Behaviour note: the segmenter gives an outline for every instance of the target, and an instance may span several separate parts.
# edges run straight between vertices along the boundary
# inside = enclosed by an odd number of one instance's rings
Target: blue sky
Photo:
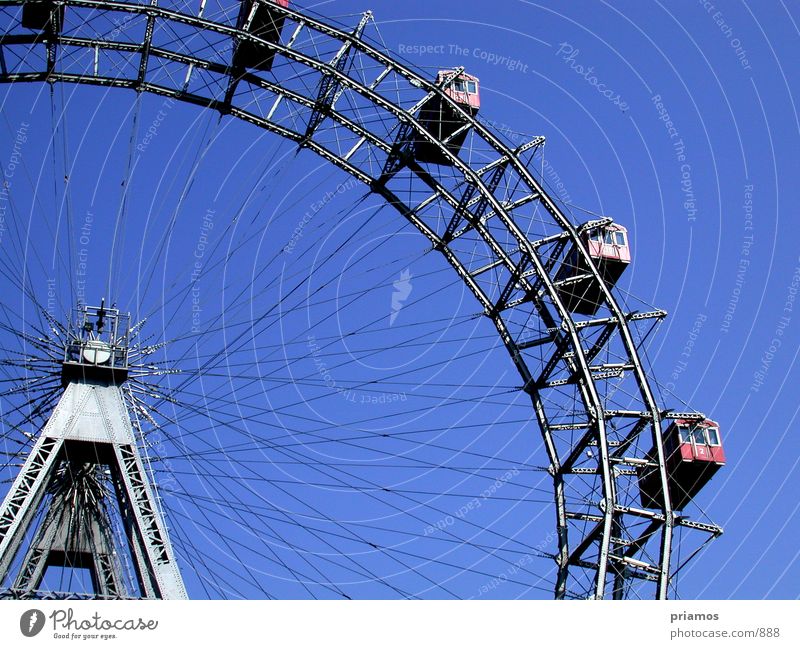
[[[680,408],[682,400],[720,422],[728,461],[697,501],[712,519],[727,530],[680,578],[683,598],[797,598],[800,580],[796,491],[800,443],[795,435],[800,307],[800,247],[795,236],[800,125],[796,105],[799,6],[791,2],[380,2],[370,7],[350,0],[317,3],[314,11],[354,25],[353,14],[372,8],[380,32],[371,32],[390,49],[433,76],[438,69],[461,65],[482,80],[482,118],[517,140],[543,134],[547,139],[542,170],[555,195],[575,208],[611,216],[629,228],[634,259],[619,288],[669,312],[647,353],[662,386],[665,405]],[[308,297],[278,324],[281,338],[268,338],[276,350],[281,342],[296,344],[304,356],[305,388],[282,383],[269,402],[295,417],[270,421],[270,431],[308,421],[359,421],[363,412],[389,414],[388,430],[443,429],[452,421],[449,407],[430,409],[431,399],[464,399],[458,419],[492,422],[467,447],[502,459],[544,464],[545,455],[522,403],[512,393],[481,402],[478,396],[494,385],[491,395],[517,384],[508,359],[494,347],[490,354],[479,354],[490,338],[488,323],[469,318],[477,309],[389,211],[370,201],[353,207],[362,191],[306,153],[296,158],[292,149],[246,125],[217,119],[193,107],[165,105],[160,98],[144,98],[138,110],[132,93],[59,88],[54,101],[68,108],[65,150],[59,127],[54,168],[47,148],[52,133],[48,90],[31,86],[2,90],[2,150],[11,152],[20,125],[30,123],[24,155],[30,165],[27,181],[12,181],[34,224],[26,238],[45,261],[31,273],[46,292],[47,259],[56,239],[43,225],[72,210],[73,246],[80,242],[79,225],[91,213],[89,294],[105,293],[111,239],[123,213],[126,233],[112,271],[115,295],[136,315],[155,312],[156,336],[171,338],[191,329],[191,267],[200,258],[207,272],[203,285],[203,327],[235,301],[237,318],[198,348],[189,336],[177,343],[183,363],[201,363],[211,344],[226,345],[245,332],[275,295],[258,290],[278,273],[269,260],[302,224],[295,261],[302,250],[321,270],[303,289]],[[495,562],[470,545],[448,544],[424,530],[444,524],[483,482],[469,477],[453,481],[432,472],[409,478],[393,467],[360,478],[409,484],[419,492],[444,494],[405,518],[369,531],[388,543],[397,542],[387,530],[422,536],[403,559],[425,572],[427,581],[406,570],[395,582],[408,592],[447,597],[431,581],[446,575],[461,596],[548,597],[547,593],[506,582],[486,588],[513,563],[513,549]],[[376,362],[333,373],[334,381],[389,379],[378,392],[351,395],[361,406],[312,383],[326,378],[315,343],[370,321],[372,312],[390,317],[392,293],[410,268],[414,308],[397,317],[400,329],[384,325],[359,339],[359,350],[381,345]],[[471,519],[457,521],[460,537],[475,539],[476,546],[499,541],[474,530],[489,526],[529,547],[547,546],[552,513],[546,508],[546,493],[526,474],[526,502],[498,499]],[[192,537],[209,556],[236,552],[219,539],[229,535],[247,544],[248,567],[258,565],[257,545],[264,538],[252,531],[240,537],[240,519],[217,510],[191,528],[200,508],[182,510],[180,495],[167,495],[174,527],[184,540]],[[231,442],[224,431],[205,431],[207,439],[189,424],[181,443],[170,438],[159,451],[166,458],[172,457],[181,492],[196,489],[216,507],[223,491],[214,491],[212,469],[176,459],[182,443],[220,449]],[[324,505],[331,519],[387,515],[381,506],[319,492],[301,469],[289,476],[305,503]],[[297,507],[272,475],[272,491],[231,479],[242,512],[268,501],[271,507]],[[366,218],[374,238],[347,248],[348,260],[360,259],[364,246],[381,246],[351,278],[348,262],[325,260]],[[380,280],[381,288],[333,319],[331,309],[375,279],[374,258],[394,260]],[[144,143],[141,130],[158,121],[158,133],[137,158],[131,191],[123,203],[119,179],[127,174],[130,142]],[[267,591],[284,596],[307,596],[291,586],[291,571],[284,564],[265,570],[276,585]],[[321,539],[270,527],[275,545],[306,542],[311,552],[325,553]],[[177,540],[193,595],[203,596],[189,543]],[[417,402],[396,372],[409,367],[411,381],[431,382],[433,397]],[[70,166],[70,192],[51,192],[55,169]],[[364,558],[371,571],[394,575],[396,563],[380,557]],[[463,430],[443,431],[442,447],[464,445]],[[412,320],[449,321],[449,328],[416,330]],[[417,460],[434,464],[446,462],[433,447],[420,451]],[[357,450],[348,460],[374,461],[381,447]],[[294,285],[291,263],[276,280],[279,292]],[[386,596],[366,581],[353,588],[357,596]],[[256,402],[241,375],[243,414]],[[58,281],[60,300],[69,304],[76,289]],[[199,391],[211,392],[231,377],[222,372]],[[353,574],[331,563],[329,576],[347,581]],[[264,596],[243,577],[240,593]],[[431,551],[447,560],[432,567],[423,559]],[[139,139],[131,137],[132,116],[139,110]],[[180,295],[180,303],[158,310],[167,296]],[[297,396],[310,410],[286,410]],[[9,291],[4,299],[7,310],[21,303]],[[451,564],[477,566],[477,573],[455,571]],[[206,253],[204,236],[222,247]],[[235,249],[234,262],[212,265]],[[448,456],[458,467],[472,458]],[[308,327],[315,340],[293,333]],[[215,468],[231,457],[220,451]]]

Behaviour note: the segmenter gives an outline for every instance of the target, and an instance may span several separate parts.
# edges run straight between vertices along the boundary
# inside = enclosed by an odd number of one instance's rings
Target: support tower
[[[0,596],[11,598],[126,598],[183,599],[187,596],[155,494],[139,450],[122,389],[128,376],[128,335],[130,316],[102,304],[98,307],[83,307],[77,311],[76,326],[71,327],[61,366],[64,391],[0,508]],[[53,582],[66,586],[62,591]]]

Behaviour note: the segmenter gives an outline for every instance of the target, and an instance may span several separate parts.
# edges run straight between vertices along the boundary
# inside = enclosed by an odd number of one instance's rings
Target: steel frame
[[[203,18],[203,4],[197,17],[161,6],[101,0],[61,0],[68,10],[63,31],[46,37],[25,33],[12,18],[21,1],[0,1],[8,23],[0,34],[1,82],[67,82],[123,88],[165,96],[221,112],[263,128],[307,148],[366,184],[420,231],[461,277],[497,330],[522,380],[522,388],[529,396],[550,462],[556,512],[555,597],[669,597],[674,527],[679,526],[717,536],[722,529],[676,515],[669,500],[662,435],[662,419],[678,416],[657,405],[635,336],[636,323],[664,318],[665,311],[624,312],[601,277],[580,237],[580,229],[549,196],[526,162],[543,141],[541,137],[513,150],[479,120],[457,106],[439,86],[364,40],[368,12],[353,31],[333,26],[300,11],[270,4],[271,10],[285,14],[284,42],[269,43],[230,24]],[[577,321],[560,300],[555,272],[567,248],[576,249],[603,299],[600,315]],[[427,98],[447,102],[471,134],[471,149],[489,152],[480,163],[455,155],[420,124],[417,113]],[[274,50],[276,63],[271,74],[233,71],[232,64],[191,52],[192,39],[218,43],[220,37],[252,41]],[[73,12],[90,20],[92,15],[133,15],[146,21],[145,36],[138,42],[85,36],[69,18]],[[664,498],[658,511],[633,507],[636,468],[644,463],[658,465]],[[446,169],[421,166],[404,150],[409,139],[426,138],[451,163]],[[320,76],[316,89],[300,89],[281,79],[282,69],[298,67]],[[114,75],[100,73],[99,53],[139,54],[138,64],[121,65]],[[181,50],[153,42],[160,28],[193,30]],[[15,50],[47,47],[45,69],[27,66],[25,57],[8,63]],[[93,66],[81,68],[56,53],[93,50]],[[222,77],[218,92],[191,86],[197,74]],[[183,84],[154,73],[168,64],[186,67]],[[625,379],[631,387],[622,404],[608,383]],[[304,124],[289,118],[279,108],[288,103],[305,116]],[[469,245],[485,253],[479,266],[461,246]],[[352,105],[370,105],[374,119],[362,119]],[[332,60],[324,60],[317,50],[338,51]],[[269,109],[261,109],[260,95],[274,99]],[[616,361],[591,365],[596,358],[606,356]],[[422,187],[429,192],[423,201],[415,199]],[[311,48],[309,44],[325,41],[329,47]],[[350,109],[338,109],[346,95]],[[369,79],[361,70],[380,71]],[[403,189],[411,179],[416,192]]]
[[[169,539],[140,455],[120,386],[77,380],[69,383],[0,508],[0,583],[9,575],[14,561],[23,548],[34,518],[55,478],[56,465],[69,458],[74,444],[90,444],[99,464],[107,463],[115,490],[127,537],[136,564],[136,574],[142,596],[147,598],[186,599],[186,594]],[[43,522],[36,528],[11,589],[27,598],[35,597],[47,563],[53,551],[53,542],[73,508],[69,498],[54,498],[49,503]],[[82,518],[89,517],[88,527],[77,541],[93,559],[91,567],[98,597],[124,597],[123,578],[113,558],[113,540],[100,512],[85,509],[79,513]]]

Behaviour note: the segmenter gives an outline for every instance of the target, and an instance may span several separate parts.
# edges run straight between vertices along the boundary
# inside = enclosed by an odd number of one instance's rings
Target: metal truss
[[[109,519],[104,509],[107,499],[100,482],[91,478],[98,469],[108,471],[116,496],[127,542],[136,564],[135,573],[140,594],[145,598],[186,599],[186,593],[152,489],[147,479],[120,386],[75,380],[69,383],[0,508],[0,583],[12,574],[15,560],[21,555],[27,537],[33,533],[10,588],[11,593],[23,593],[25,598],[37,597],[45,570],[50,565],[87,568],[90,572],[96,596],[103,598],[128,598]],[[46,511],[38,526],[34,524],[37,511]],[[57,471],[64,465],[64,475],[60,480]]]
[[[60,481],[55,481],[55,488],[50,506],[25,555],[12,589],[17,592],[27,592],[39,590],[47,567],[52,564],[85,568],[90,571],[94,592],[104,598],[120,598],[124,592],[122,574],[114,548],[111,523],[102,506],[106,494],[100,482],[96,480],[96,466],[79,466],[73,463]]]
[[[555,597],[668,598],[672,577],[681,566],[672,566],[674,529],[716,536],[721,529],[677,515],[669,499],[661,422],[675,416],[657,404],[640,352],[648,328],[666,315],[662,310],[626,312],[601,277],[579,234],[581,229],[546,192],[530,163],[543,137],[513,149],[483,123],[454,103],[437,84],[401,63],[367,38],[369,13],[352,29],[334,26],[304,12],[270,4],[270,10],[285,17],[281,41],[271,43],[235,27],[238,3],[232,0],[228,19],[211,20],[203,16],[205,1],[196,16],[169,7],[175,3],[62,0],[66,19],[57,33],[37,34],[20,28],[20,1],[0,1],[0,82],[67,82],[119,88],[169,97],[238,118],[305,147],[363,182],[417,228],[464,282],[495,327],[522,380],[548,454],[555,504]],[[581,320],[567,309],[558,294],[571,280],[555,279],[567,251],[574,250],[588,272],[577,280],[595,283],[602,301],[596,316]],[[418,117],[421,107],[430,97],[446,103],[469,136],[458,155],[425,128]],[[243,41],[259,44],[275,58],[270,73],[234,70],[231,45]],[[649,466],[659,469],[662,499],[657,510],[638,507],[637,469]],[[439,150],[448,165],[428,165],[415,160],[409,143],[424,140]],[[38,445],[33,454],[47,452]]]

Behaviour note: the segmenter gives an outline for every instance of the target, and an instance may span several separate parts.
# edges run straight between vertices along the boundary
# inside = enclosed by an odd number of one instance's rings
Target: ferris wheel
[[[0,78],[10,158],[4,159],[1,354],[4,505],[0,511],[0,582],[5,597],[467,597],[499,595],[568,598],[664,598],[676,596],[677,576],[720,532],[694,501],[725,460],[719,424],[691,408],[667,409],[647,359],[647,343],[667,313],[636,300],[617,286],[636,254],[626,228],[605,215],[583,220],[554,197],[538,170],[545,138],[513,141],[490,125],[479,79],[462,68],[420,72],[387,51],[370,11],[354,17],[324,18],[285,0],[110,1],[100,0],[0,1]]]

